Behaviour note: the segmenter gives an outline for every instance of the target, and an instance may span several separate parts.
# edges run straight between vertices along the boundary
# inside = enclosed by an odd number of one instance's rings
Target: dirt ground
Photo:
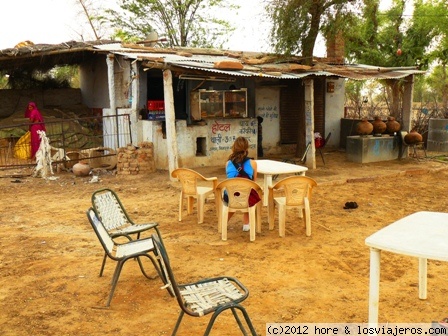
[[[434,158],[419,161],[413,158],[379,163],[362,164],[346,162],[344,152],[330,151],[326,153],[326,165],[317,157],[318,168],[307,173],[318,182],[311,201],[312,215],[312,237],[305,237],[304,223],[293,213],[288,214],[286,237],[279,238],[277,221],[274,231],[268,231],[267,210],[263,209],[262,233],[249,243],[249,232],[242,232],[242,215],[233,216],[229,225],[228,241],[222,242],[218,233],[216,213],[213,201],[206,204],[205,223],[198,225],[195,213],[177,221],[179,183],[170,181],[166,171],[134,176],[117,176],[111,173],[101,173],[99,183],[90,183],[91,177],[76,177],[70,172],[55,173],[54,179],[23,177],[29,170],[0,171],[1,222],[0,297],[0,336],[40,335],[170,335],[179,311],[176,301],[163,290],[159,279],[148,280],[139,271],[136,263],[130,260],[124,267],[110,309],[100,309],[106,302],[115,263],[109,260],[103,278],[99,274],[103,251],[86,217],[92,192],[105,187],[114,189],[135,222],[158,221],[178,281],[182,283],[220,275],[236,276],[250,289],[250,296],[244,303],[258,334],[265,335],[266,322],[316,323],[323,322],[367,322],[368,312],[369,251],[364,242],[365,238],[390,223],[414,212],[422,210],[448,212],[446,195],[448,172],[448,164]],[[436,261],[428,261],[428,299],[418,300],[418,259],[383,252],[382,259],[379,322],[428,322],[448,316],[447,298],[448,264]],[[197,318],[185,316],[178,335],[201,335],[209,317]],[[237,326],[228,314],[223,314],[215,324],[212,335],[239,335]],[[197,169],[205,175],[224,179],[223,167]],[[359,209],[343,210],[346,201],[357,201]],[[148,263],[148,272],[155,272]],[[262,175],[257,182],[262,183]]]

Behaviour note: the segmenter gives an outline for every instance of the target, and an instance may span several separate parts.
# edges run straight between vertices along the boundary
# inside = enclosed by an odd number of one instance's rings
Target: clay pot
[[[359,122],[357,124],[356,129],[356,133],[359,135],[367,135],[371,134],[373,130],[373,125],[366,119],[368,118],[364,118]]]
[[[423,142],[423,138],[421,134],[414,130],[411,131],[411,132],[405,135],[404,139],[405,143],[410,145],[420,143],[418,142]]]
[[[373,129],[373,134],[383,134],[386,130],[387,128],[386,123],[382,121],[381,117],[377,116],[374,119],[373,123],[372,121]]]
[[[400,123],[396,121],[394,117],[390,116],[389,115],[388,120],[386,123],[386,133],[391,134],[393,134],[399,131],[400,131],[401,127]]]
[[[88,176],[91,170],[90,165],[85,162],[81,162],[83,161],[79,162],[74,165],[73,166],[72,170],[75,176]]]

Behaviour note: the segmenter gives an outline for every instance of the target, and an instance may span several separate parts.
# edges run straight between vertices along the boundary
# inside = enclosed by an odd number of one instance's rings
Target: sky
[[[0,49],[12,48],[20,42],[29,40],[36,44],[56,44],[73,40],[80,41],[82,35],[86,41],[94,39],[89,28],[85,22],[79,3],[75,0],[8,0],[7,10],[2,10],[0,16]],[[241,51],[257,51],[266,52],[270,51],[267,39],[269,32],[269,26],[263,16],[263,8],[260,4],[260,0],[247,0],[239,2],[241,7],[238,13],[229,13],[227,20],[231,20],[233,24],[237,29],[223,48]],[[321,57],[325,57],[325,49],[322,42],[318,42],[314,54]],[[117,0],[94,0],[105,8],[114,6]]]
[[[90,28],[84,24],[85,20],[81,13],[81,6],[74,0],[8,0],[7,10],[2,10],[0,16],[0,49],[12,48],[20,42],[29,40],[36,44],[46,43],[55,44],[72,40],[80,41],[83,35],[85,40],[93,40]],[[224,47],[231,50],[252,51],[269,51],[269,47],[265,40],[268,35],[269,25],[263,24],[264,20],[261,14],[263,9],[260,5],[260,0],[247,0],[239,2],[241,7],[237,14],[232,13],[226,19],[234,21],[234,25],[237,29]],[[113,6],[116,0],[96,0],[96,3],[102,4],[105,8]]]

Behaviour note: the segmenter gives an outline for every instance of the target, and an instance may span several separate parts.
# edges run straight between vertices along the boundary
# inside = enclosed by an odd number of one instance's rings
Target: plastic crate
[[[164,100],[148,100],[147,103],[147,109],[150,111],[164,111],[165,109],[164,104]]]
[[[165,113],[161,113],[149,112],[148,115],[148,120],[165,120]]]

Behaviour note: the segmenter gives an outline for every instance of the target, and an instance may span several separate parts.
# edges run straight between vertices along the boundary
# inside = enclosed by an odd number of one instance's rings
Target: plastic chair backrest
[[[228,197],[228,202],[227,207],[234,209],[244,209],[249,207],[249,196],[252,189],[255,189],[261,197],[261,187],[255,182],[246,178],[236,177],[234,178],[230,178],[220,182],[216,188],[219,192],[226,190]]]
[[[296,182],[285,184],[284,187],[285,194],[286,200],[286,205],[289,206],[299,206],[304,204],[304,199],[309,196],[309,192],[310,186],[308,182],[306,181],[302,181],[304,182]]]
[[[182,186],[182,190],[185,195],[196,195],[197,193],[197,179],[202,177],[200,174],[190,169],[186,168],[177,168],[179,169],[175,169],[172,173],[172,177],[176,178],[180,181]]]
[[[286,199],[286,206],[299,206],[304,204],[304,199],[306,196],[309,200],[312,194],[312,190],[317,184],[315,180],[309,177],[305,176],[291,176],[283,179],[279,181],[273,186],[273,190],[279,190],[283,189]]]

